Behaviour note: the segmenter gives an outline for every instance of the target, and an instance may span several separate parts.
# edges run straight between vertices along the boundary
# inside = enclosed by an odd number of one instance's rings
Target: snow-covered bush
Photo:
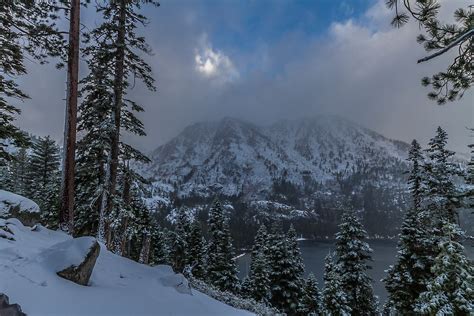
[[[193,277],[188,275],[187,278],[190,283],[192,287],[200,292],[226,304],[236,308],[246,310],[255,314],[265,316],[270,316],[285,315],[285,314],[274,308],[252,299],[243,298],[229,292],[224,292],[219,290],[211,285],[209,285],[206,283]]]

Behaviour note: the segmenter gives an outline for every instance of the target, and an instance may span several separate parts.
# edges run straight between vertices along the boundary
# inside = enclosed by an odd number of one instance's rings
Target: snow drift
[[[250,315],[250,313],[230,307],[188,287],[186,279],[180,275],[175,275],[168,266],[149,267],[116,255],[108,251],[102,246],[88,286],[81,286],[57,276],[55,271],[60,267],[78,261],[81,254],[80,248],[69,251],[63,247],[71,237],[61,232],[49,230],[39,225],[36,229],[24,226],[16,219],[0,220],[0,291],[8,295],[12,301],[19,303],[26,314],[31,315],[189,315]],[[84,249],[90,244],[89,239],[84,239]],[[61,252],[64,256],[57,258]]]

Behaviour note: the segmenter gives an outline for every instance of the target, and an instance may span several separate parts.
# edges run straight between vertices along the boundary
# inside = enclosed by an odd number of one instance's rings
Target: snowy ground
[[[0,291],[10,296],[10,302],[20,304],[24,312],[29,315],[98,315],[102,316],[113,315],[222,315],[250,315],[250,313],[230,307],[192,289],[191,294],[181,293],[187,291],[177,288],[177,281],[182,280],[166,266],[151,267],[117,256],[106,250],[103,246],[90,280],[90,286],[81,286],[58,277],[50,262],[51,254],[63,251],[64,246],[71,237],[61,232],[53,231],[41,227],[35,231],[15,220],[0,220],[0,233],[3,225],[9,228],[3,231],[4,237],[13,237],[15,241],[0,237]],[[9,230],[13,233],[5,232]]]

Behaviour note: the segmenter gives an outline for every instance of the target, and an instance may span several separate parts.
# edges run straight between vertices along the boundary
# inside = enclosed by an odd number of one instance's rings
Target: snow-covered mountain
[[[377,201],[372,207],[384,212],[399,212],[402,198],[398,196],[405,188],[404,172],[407,168],[406,161],[409,145],[403,142],[391,140],[375,132],[350,121],[336,116],[321,116],[313,118],[280,121],[270,126],[259,126],[238,119],[226,118],[216,122],[202,122],[187,127],[178,136],[156,149],[151,155],[152,163],[142,167],[143,174],[152,180],[152,191],[149,201],[152,207],[160,210],[173,208],[175,204],[193,206],[197,212],[206,208],[206,204],[216,195],[234,202],[243,203],[261,215],[287,218],[300,217],[322,218],[320,210],[341,208],[341,201],[350,199],[353,206],[359,209],[366,208],[363,199]]]
[[[406,143],[390,140],[370,130],[342,118],[331,116],[323,116],[318,118],[289,121],[281,121],[269,126],[257,126],[237,119],[225,118],[218,122],[198,123],[188,127],[174,139],[156,149],[152,155],[152,164],[146,167],[146,173],[158,181],[172,185],[178,196],[183,198],[192,196],[209,197],[217,193],[226,196],[244,195],[249,200],[266,198],[276,182],[284,180],[302,188],[312,182],[325,185],[335,180],[337,176],[352,174],[356,172],[373,172],[379,182],[391,181],[397,172],[404,167],[408,148]]]

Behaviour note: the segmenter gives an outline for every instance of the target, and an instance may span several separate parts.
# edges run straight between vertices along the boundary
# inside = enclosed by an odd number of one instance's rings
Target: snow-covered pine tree
[[[81,93],[82,101],[78,108],[78,132],[81,137],[77,145],[76,168],[76,198],[75,233],[79,235],[92,235],[97,233],[99,222],[99,210],[105,181],[107,154],[110,150],[111,121],[113,96],[113,81],[110,71],[113,67],[113,59],[109,56],[105,42],[95,38],[98,34],[85,33],[87,46],[82,50],[83,55],[87,60],[89,72],[87,76],[81,80]]]
[[[464,207],[474,210],[474,142],[473,144],[469,144],[468,146],[470,150],[470,160],[468,163],[467,171],[465,177],[465,181],[467,185],[465,189],[464,196]],[[470,131],[471,133],[471,137],[474,137],[474,128],[471,128]]]
[[[203,236],[200,224],[196,219],[191,225],[187,240],[188,251],[187,254],[187,260],[186,264],[192,268],[191,272],[195,278],[200,279],[204,279],[206,274],[206,241]]]
[[[48,227],[56,228],[58,224],[59,191],[60,187],[60,157],[59,148],[53,139],[48,136],[38,138],[33,142],[29,164],[29,178],[35,184],[30,186],[28,196],[34,200],[39,205],[41,210],[42,222]]]
[[[441,234],[441,228],[443,220],[447,218],[451,222],[455,223],[458,219],[456,208],[460,205],[458,197],[459,193],[454,181],[454,177],[460,173],[456,165],[450,160],[455,153],[446,148],[448,134],[440,127],[438,127],[435,135],[429,142],[426,150],[427,158],[424,165],[424,171],[426,175],[424,182],[427,190],[428,199],[427,204],[428,211],[433,225],[433,233],[435,237]]]
[[[338,273],[335,261],[335,258],[333,254],[329,253],[325,259],[324,288],[322,294],[322,301],[323,315],[334,316],[345,316],[351,315],[351,308],[348,303],[348,299],[347,295],[342,286],[339,273]]]
[[[314,316],[319,315],[323,315],[321,296],[316,278],[313,273],[310,273],[305,283],[304,290],[303,302],[304,310],[305,315],[309,315]]]
[[[288,240],[288,235],[283,233],[279,224],[274,222],[271,234],[269,237],[269,251],[270,273],[271,295],[270,302],[273,306],[290,315],[297,315],[302,312],[303,280],[299,272],[297,265],[298,259],[293,258],[294,253],[293,242]]]
[[[408,182],[410,191],[412,196],[413,204],[406,213],[399,237],[397,261],[394,265],[389,268],[387,277],[384,280],[387,290],[389,294],[387,306],[404,315],[413,313],[414,309],[415,303],[419,296],[426,288],[426,282],[430,278],[431,274],[430,270],[432,259],[429,229],[429,219],[421,219],[423,213],[422,204],[422,200],[425,196],[423,184],[425,176],[422,168],[424,160],[423,154],[420,146],[416,140],[413,140],[409,154],[408,160],[411,165]]]
[[[9,176],[11,180],[9,190],[15,193],[29,198],[30,188],[32,184],[29,175],[30,167],[29,169],[30,162],[30,158],[27,149],[21,148],[12,156],[12,160],[9,164]]]
[[[291,255],[294,261],[294,273],[298,280],[298,282],[304,283],[303,276],[305,269],[297,239],[297,234],[295,229],[293,225],[290,225],[287,235],[288,242]]]
[[[367,234],[353,210],[344,211],[341,224],[339,226],[339,231],[336,235],[337,273],[339,273],[342,289],[347,294],[348,304],[351,308],[351,315],[377,315],[377,299],[373,293],[371,278],[367,275],[367,271],[370,267],[367,261],[371,260],[371,254],[372,250],[364,240]]]
[[[252,298],[258,301],[268,302],[270,295],[270,271],[268,241],[268,234],[265,225],[261,225],[256,234],[251,253],[251,261],[249,273],[244,282],[242,291],[244,295]]]
[[[120,162],[121,148],[130,147],[121,142],[120,137],[122,130],[141,136],[145,135],[142,123],[134,113],[144,111],[140,105],[126,97],[127,91],[137,78],[143,82],[144,86],[150,90],[155,91],[154,80],[151,74],[151,67],[141,58],[140,53],[149,54],[151,51],[144,38],[136,35],[135,31],[139,25],[146,25],[147,19],[140,11],[143,2],[121,0],[97,4],[97,11],[103,14],[104,22],[91,32],[91,37],[97,42],[102,42],[101,47],[105,49],[106,59],[113,65],[107,73],[112,82],[113,92],[112,106],[110,116],[110,132],[107,136],[110,140],[110,148],[107,159],[104,185],[104,189],[102,193],[99,214],[99,220],[98,239],[106,242],[109,248],[112,246],[112,234],[109,230],[108,215],[112,212],[116,199],[117,182]],[[159,6],[158,2],[150,0],[143,3]]]
[[[13,124],[16,117],[21,112],[12,101],[17,100],[23,100],[29,97],[21,90],[16,80],[20,76],[26,74],[27,70],[24,64],[27,55],[43,63],[48,55],[53,56],[60,55],[63,44],[62,36],[55,28],[53,23],[57,16],[52,10],[53,6],[52,1],[2,1],[0,9],[0,64],[0,165],[4,165],[7,161],[12,159],[12,154],[5,149],[10,143],[18,147],[24,147],[28,145],[28,137]]]
[[[229,231],[228,216],[222,207],[220,202],[216,197],[209,212],[208,226],[209,230],[209,238],[210,236],[208,251],[207,274],[207,278],[210,283],[222,291],[236,292],[238,288],[238,281],[236,264],[233,258],[234,255],[231,236]]]
[[[173,269],[178,273],[183,273],[185,267],[189,259],[188,255],[188,245],[187,243],[190,232],[190,223],[188,217],[188,209],[185,207],[181,207],[177,209],[177,215],[175,221],[175,227],[173,243],[172,250],[172,257]]]
[[[156,232],[152,236],[153,251],[152,260],[152,264],[161,264],[170,265],[172,264],[171,255],[172,235],[171,237],[172,232],[165,228],[161,229],[159,227],[155,227]]]
[[[416,312],[425,315],[472,315],[474,308],[474,268],[473,264],[466,256],[464,252],[464,246],[458,241],[462,239],[463,234],[458,225],[447,219],[443,221],[442,232],[443,236],[440,241],[439,246],[439,253],[435,259],[432,268],[434,276],[427,284],[427,290],[421,294],[416,305]]]

